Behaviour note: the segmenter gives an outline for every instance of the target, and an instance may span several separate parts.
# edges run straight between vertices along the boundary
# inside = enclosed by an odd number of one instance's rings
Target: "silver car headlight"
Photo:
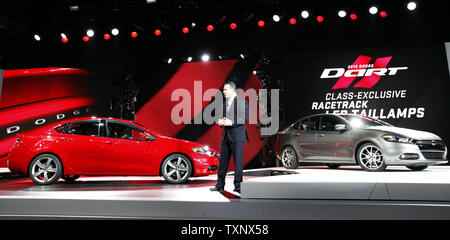
[[[206,147],[193,147],[192,150],[197,153],[204,154],[210,156],[214,156],[218,157],[219,155],[219,154],[215,152],[210,150]]]
[[[403,143],[407,143],[414,144],[414,139],[399,135],[396,135],[387,134],[382,136],[382,137],[385,141],[392,142]]]

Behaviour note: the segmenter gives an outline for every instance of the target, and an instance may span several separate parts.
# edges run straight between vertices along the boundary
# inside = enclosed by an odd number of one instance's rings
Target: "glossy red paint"
[[[12,172],[27,175],[29,165],[33,158],[44,153],[51,153],[55,155],[61,160],[63,167],[63,175],[118,175],[122,176],[129,175],[156,175],[160,175],[160,168],[163,160],[168,156],[175,153],[183,154],[189,158],[193,166],[193,176],[203,176],[217,173],[217,171],[208,171],[210,166],[218,166],[218,157],[194,152],[192,147],[206,147],[203,144],[192,142],[163,136],[140,125],[130,121],[119,119],[86,117],[63,121],[31,131],[26,134],[18,134],[18,139],[11,150],[8,157],[8,167]],[[152,140],[136,140],[115,138],[103,136],[92,136],[61,133],[55,130],[56,127],[67,123],[93,119],[103,121],[118,121],[130,124],[147,132],[156,138]],[[217,152],[214,148],[208,150]]]

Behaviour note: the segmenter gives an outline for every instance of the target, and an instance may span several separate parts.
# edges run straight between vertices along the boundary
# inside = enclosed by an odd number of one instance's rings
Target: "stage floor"
[[[450,193],[450,167],[446,166],[431,167],[422,172],[414,172],[402,167],[390,167],[386,172],[368,173],[355,166],[335,170],[324,167],[301,167],[295,170],[287,170],[283,168],[276,168],[245,170],[242,197],[233,191],[233,174],[228,174],[225,194],[208,190],[215,185],[216,175],[204,177],[194,178],[184,185],[167,184],[162,177],[82,177],[74,183],[68,183],[61,180],[56,184],[48,186],[38,186],[29,179],[9,176],[7,172],[2,172],[0,179],[0,219],[126,219],[130,218],[137,219],[450,219],[450,201],[445,200]],[[385,183],[402,182],[410,184],[414,184],[427,191],[431,189],[419,184],[436,184],[445,190],[438,199],[400,199],[392,198],[392,193],[386,197],[386,188],[376,187],[378,182],[384,187]],[[329,182],[360,185],[356,188],[344,188],[342,193],[328,186]],[[297,195],[286,195],[291,188],[296,185],[304,186],[297,189]],[[305,195],[305,183],[315,187],[309,189],[310,196]],[[371,198],[372,193],[382,197]],[[272,195],[278,191],[279,196]],[[323,194],[329,190],[328,196]]]

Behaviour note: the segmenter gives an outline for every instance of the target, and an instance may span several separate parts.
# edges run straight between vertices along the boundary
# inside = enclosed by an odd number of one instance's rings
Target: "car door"
[[[86,120],[84,121],[79,121],[70,123],[63,134],[61,136],[59,140],[60,154],[65,163],[65,167],[69,167],[80,175],[99,174],[101,171],[104,146],[104,140],[100,135],[101,127],[102,123],[98,120]]]
[[[319,125],[320,116],[316,116],[310,118],[304,119],[300,122],[296,129],[292,133],[296,150],[300,155],[302,160],[312,160],[316,158],[316,149],[315,136],[317,133]]]
[[[349,128],[345,122],[337,116],[333,115],[322,115],[320,122],[320,127],[318,132],[316,135],[316,144],[318,156],[321,160],[342,161],[347,160],[350,149],[350,145],[349,138],[347,130],[336,130],[335,127],[338,124],[343,124],[347,126],[346,128]]]
[[[159,168],[153,160],[152,162],[152,144],[153,146],[152,136],[144,130],[128,123],[114,120],[106,120],[106,133],[107,139],[105,143],[104,166],[106,174],[117,175],[151,175],[155,174],[155,169]],[[150,136],[149,139],[144,136]]]

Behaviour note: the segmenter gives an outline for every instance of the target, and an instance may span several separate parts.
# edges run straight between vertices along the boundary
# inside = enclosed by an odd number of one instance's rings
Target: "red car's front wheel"
[[[48,185],[58,181],[62,174],[62,166],[61,162],[57,156],[50,154],[43,154],[34,158],[30,164],[28,173],[33,182],[40,185]]]
[[[163,176],[168,182],[176,184],[185,183],[191,175],[193,171],[192,165],[189,159],[185,156],[181,154],[172,154],[163,161],[161,171]]]

